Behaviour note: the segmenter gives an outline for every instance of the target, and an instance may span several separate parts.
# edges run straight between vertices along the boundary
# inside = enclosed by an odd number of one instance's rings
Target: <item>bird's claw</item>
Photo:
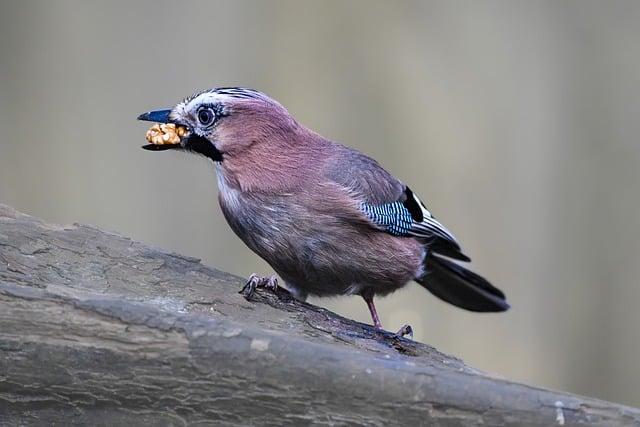
[[[251,274],[243,288],[239,291],[245,298],[245,299],[249,300],[257,288],[264,288],[269,290],[275,293],[278,289],[278,285],[277,276],[272,276],[262,277],[255,274]]]
[[[407,324],[405,324],[400,328],[396,334],[400,337],[408,337],[409,339],[413,339],[413,330],[411,326]]]

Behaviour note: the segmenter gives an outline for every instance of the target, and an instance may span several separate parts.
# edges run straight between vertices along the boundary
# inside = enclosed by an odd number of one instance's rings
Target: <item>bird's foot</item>
[[[259,276],[256,274],[252,274],[248,279],[246,283],[243,288],[239,291],[248,301],[257,288],[264,288],[269,290],[273,292],[277,292],[278,287],[278,283],[277,278],[275,275],[265,277]]]
[[[396,334],[400,337],[408,337],[409,339],[413,339],[413,330],[411,326],[407,324],[405,324],[400,328]]]

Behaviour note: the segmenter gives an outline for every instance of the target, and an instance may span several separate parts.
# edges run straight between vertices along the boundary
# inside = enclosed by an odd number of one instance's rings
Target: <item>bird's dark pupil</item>
[[[211,121],[213,117],[211,111],[204,109],[206,110],[201,110],[198,114],[198,118],[201,123],[204,124],[209,124]]]

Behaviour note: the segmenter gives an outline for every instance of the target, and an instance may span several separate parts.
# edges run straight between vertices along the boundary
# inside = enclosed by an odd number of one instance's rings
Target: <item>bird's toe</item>
[[[246,298],[244,299],[250,300],[251,297],[258,288],[264,288],[269,290],[272,292],[277,293],[278,287],[278,283],[277,278],[275,275],[264,277],[258,275],[254,273],[250,275],[246,283],[243,287],[239,292]]]
[[[400,328],[396,334],[401,337],[406,337],[410,339],[413,339],[413,330],[411,326],[407,324],[405,324]]]

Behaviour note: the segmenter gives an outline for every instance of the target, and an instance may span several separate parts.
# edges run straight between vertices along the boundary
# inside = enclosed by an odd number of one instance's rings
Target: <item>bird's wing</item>
[[[460,246],[453,234],[435,218],[420,199],[413,193],[409,187],[404,186],[403,194],[395,201],[382,204],[361,203],[361,209],[374,225],[391,234],[401,236],[411,236],[425,241],[432,252],[464,261],[471,261],[468,257],[461,252]]]
[[[372,227],[394,235],[418,238],[426,243],[432,252],[463,261],[471,260],[461,252],[460,246],[453,234],[436,219],[411,189],[386,171],[374,160],[359,152],[340,146],[335,157],[326,171],[326,177],[346,188],[359,204],[360,210],[368,219]]]

